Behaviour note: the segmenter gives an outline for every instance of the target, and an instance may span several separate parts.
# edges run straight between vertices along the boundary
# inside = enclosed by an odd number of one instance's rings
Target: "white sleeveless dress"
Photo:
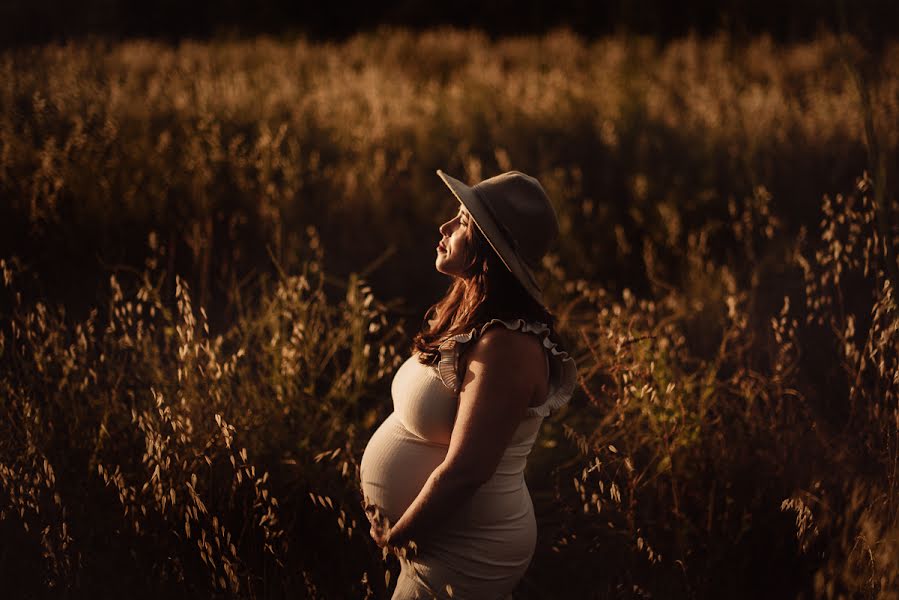
[[[394,600],[412,598],[496,599],[510,593],[524,574],[532,558],[536,543],[536,524],[531,498],[524,479],[526,461],[536,439],[543,419],[568,402],[576,386],[576,362],[548,338],[549,329],[545,324],[518,319],[509,321],[494,319],[477,329],[448,338],[440,347],[440,358],[436,366],[422,365],[415,353],[402,364],[394,376],[391,388],[394,410],[373,434],[365,449],[360,466],[361,485],[366,505],[375,505],[395,524],[418,495],[431,473],[443,462],[447,453],[456,413],[461,376],[458,372],[460,350],[491,326],[500,325],[539,336],[546,351],[550,375],[549,391],[543,403],[528,408],[492,477],[452,514],[441,527],[419,544],[417,553],[401,560],[401,573],[393,596]],[[452,587],[452,597],[446,590],[447,583]]]

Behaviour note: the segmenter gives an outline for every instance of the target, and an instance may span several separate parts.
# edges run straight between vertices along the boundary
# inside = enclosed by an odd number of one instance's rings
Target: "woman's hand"
[[[387,547],[390,543],[390,534],[391,526],[389,520],[386,516],[382,515],[378,507],[374,505],[370,505],[365,507],[365,513],[371,524],[370,535],[377,545],[382,548]]]
[[[411,540],[406,541],[400,531],[391,524],[388,517],[382,514],[380,508],[375,505],[365,505],[365,513],[371,524],[370,534],[375,543],[386,552],[391,551],[395,553],[399,556],[405,557],[417,554],[418,547],[415,541]]]
[[[390,539],[389,531],[376,524],[372,524],[370,535],[378,546],[382,548],[387,547],[390,543]]]

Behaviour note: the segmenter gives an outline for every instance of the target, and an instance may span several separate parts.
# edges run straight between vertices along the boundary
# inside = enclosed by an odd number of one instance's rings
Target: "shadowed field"
[[[369,436],[390,411],[389,382],[424,312],[448,284],[432,267],[438,225],[456,209],[435,168],[472,182],[514,168],[539,177],[555,204],[563,233],[541,276],[583,379],[571,406],[547,421],[526,473],[541,529],[536,556],[516,596],[552,599],[564,583],[575,598],[899,597],[899,450],[896,177],[899,111],[899,45],[875,55],[833,36],[802,44],[686,38],[661,46],[646,38],[618,36],[588,43],[569,33],[498,40],[449,29],[420,33],[386,30],[334,44],[270,40],[169,45],[140,41],[26,48],[0,53],[0,361],[0,583],[14,595],[313,597],[388,597],[399,566],[371,542],[357,487],[358,460]]]

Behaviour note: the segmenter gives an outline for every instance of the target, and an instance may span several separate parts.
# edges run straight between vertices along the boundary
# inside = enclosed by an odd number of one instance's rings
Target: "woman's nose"
[[[449,235],[448,233],[448,229],[447,229],[451,221],[448,221],[443,224],[439,227],[439,231],[443,236]]]

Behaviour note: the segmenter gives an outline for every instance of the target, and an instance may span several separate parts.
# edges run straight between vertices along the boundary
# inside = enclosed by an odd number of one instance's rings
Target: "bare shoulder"
[[[522,355],[532,354],[539,357],[542,349],[542,344],[537,336],[517,330],[512,330],[502,326],[495,326],[489,328],[475,343],[475,348],[481,348],[483,352],[507,352],[511,351]]]
[[[542,377],[544,366],[543,346],[540,339],[535,335],[516,330],[511,330],[502,326],[496,326],[490,328],[473,343],[466,357],[466,362],[479,362],[492,368],[504,370],[513,369],[520,375],[528,375],[533,376],[535,381],[539,381]]]

